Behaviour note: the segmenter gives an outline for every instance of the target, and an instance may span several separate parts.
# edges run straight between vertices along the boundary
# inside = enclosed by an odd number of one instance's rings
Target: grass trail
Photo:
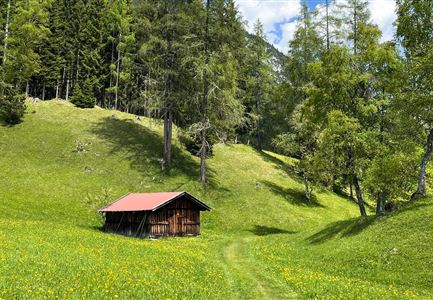
[[[236,297],[232,298],[243,299],[296,299],[296,293],[288,289],[288,286],[279,284],[270,278],[263,275],[262,264],[254,258],[250,249],[251,245],[254,241],[254,237],[241,237],[235,236],[225,248],[224,253],[225,262],[227,265],[227,269],[231,271],[228,274],[230,278],[231,289]],[[249,290],[240,290],[241,286]],[[239,281],[245,282],[241,285]]]

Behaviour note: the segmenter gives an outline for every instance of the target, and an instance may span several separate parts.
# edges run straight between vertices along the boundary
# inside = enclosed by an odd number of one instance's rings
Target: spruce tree
[[[198,110],[198,117],[192,119],[193,123],[189,128],[190,133],[198,139],[200,160],[200,171],[199,180],[207,183],[206,159],[212,148],[214,143],[226,141],[230,135],[234,133],[235,126],[241,122],[243,107],[240,101],[237,97],[239,77],[238,71],[239,61],[236,56],[239,50],[233,48],[236,37],[227,28],[237,29],[240,25],[236,9],[231,1],[226,2],[214,0],[206,2],[206,11],[205,16],[202,20],[201,42],[202,50],[193,60],[193,73],[199,74],[198,83],[201,88],[197,92]],[[194,108],[194,102],[190,106]]]
[[[5,58],[7,58],[3,65],[5,77],[5,81],[10,84],[17,86],[28,94],[29,85],[28,84],[31,77],[39,72],[41,66],[40,57],[36,49],[44,42],[49,33],[48,24],[48,16],[46,10],[48,3],[36,1],[22,1],[16,1],[13,15],[10,20],[8,43]]]
[[[95,83],[92,78],[87,78],[77,84],[74,91],[74,95],[71,98],[71,103],[75,104],[77,107],[84,108],[92,108],[94,107],[96,103],[96,99],[94,95],[94,91]]]
[[[246,90],[244,104],[246,107],[246,118],[249,125],[249,133],[255,140],[255,146],[260,150],[262,149],[265,129],[264,128],[264,111],[270,100],[271,88],[271,83],[275,76],[272,67],[267,47],[267,42],[262,23],[258,19],[254,25],[254,33],[249,39],[247,46],[248,52],[248,56],[246,59],[247,70],[246,85]]]
[[[300,158],[299,168],[304,179],[306,200],[311,201],[311,187],[310,182],[312,170],[310,161],[317,145],[318,126],[316,120],[310,120],[304,117],[305,103],[307,96],[306,89],[310,84],[312,79],[309,70],[309,65],[320,60],[323,52],[323,41],[318,32],[318,28],[317,24],[314,20],[314,15],[309,11],[305,1],[301,8],[301,12],[293,39],[289,42],[289,57],[283,71],[284,80],[280,87],[288,102],[285,107],[287,115],[291,116],[288,121],[289,131],[276,136],[273,141],[275,147],[283,151],[283,153],[295,155]]]
[[[64,75],[65,63],[66,63],[65,52],[65,35],[64,37],[65,30],[64,26],[63,1],[59,0],[55,0],[51,4],[48,10],[49,18],[49,28],[50,32],[48,37],[45,40],[45,44],[38,50],[41,57],[41,71],[39,75],[39,84],[42,85],[42,92],[41,97],[44,101],[49,95],[52,98],[61,98],[61,88]]]

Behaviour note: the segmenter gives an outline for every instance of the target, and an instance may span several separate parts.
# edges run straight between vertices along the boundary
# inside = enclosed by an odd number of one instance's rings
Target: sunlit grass
[[[23,123],[13,127],[0,127],[0,278],[0,298],[90,298],[107,299],[120,298],[195,299],[282,298],[429,298],[432,292],[432,217],[433,208],[427,200],[401,213],[378,220],[371,218],[361,222],[357,217],[357,207],[348,200],[326,191],[315,190],[315,201],[311,204],[304,202],[302,181],[293,173],[295,160],[267,152],[258,152],[245,145],[216,145],[213,157],[209,160],[210,182],[206,188],[197,183],[198,160],[183,149],[179,143],[175,142],[174,165],[170,170],[161,171],[159,160],[162,148],[161,123],[148,119],[138,120],[132,115],[100,109],[82,110],[62,101],[29,104],[28,112]],[[174,191],[185,190],[199,197],[215,210],[202,214],[202,235],[197,238],[170,238],[152,241],[106,234],[100,230],[101,218],[96,212],[97,208],[128,192]],[[77,144],[84,145],[84,151],[77,151]]]

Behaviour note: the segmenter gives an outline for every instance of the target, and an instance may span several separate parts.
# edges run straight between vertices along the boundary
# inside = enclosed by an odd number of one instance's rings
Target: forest
[[[64,99],[83,109],[98,106],[161,120],[164,128],[161,167],[168,170],[173,163],[172,151],[173,125],[179,128],[181,141],[191,153],[200,157],[199,181],[206,183],[208,179],[207,161],[217,143],[242,143],[252,145],[258,150],[269,150],[299,159],[295,168],[304,181],[306,201],[313,201],[315,188],[323,187],[338,193],[347,194],[356,201],[361,216],[367,215],[366,202],[374,202],[377,215],[382,215],[400,202],[425,196],[428,189],[428,164],[433,152],[433,2],[429,0],[397,0],[396,34],[393,41],[381,42],[382,33],[377,25],[372,23],[367,0],[329,1],[323,6],[313,11],[304,3],[288,53],[280,53],[268,43],[262,23],[258,19],[251,34],[247,32],[245,22],[234,0],[69,0],[0,0],[0,112],[5,123],[13,125],[25,121],[26,100]]]

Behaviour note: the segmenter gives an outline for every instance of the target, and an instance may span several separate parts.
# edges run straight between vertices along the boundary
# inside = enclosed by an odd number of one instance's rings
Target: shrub
[[[93,85],[92,80],[88,78],[83,82],[77,85],[75,89],[74,94],[71,98],[71,102],[77,106],[77,107],[84,108],[92,108],[94,107],[96,103],[96,99],[93,92]]]
[[[10,92],[5,95],[0,97],[0,115],[4,120],[8,124],[17,124],[21,122],[24,115],[26,109],[25,100],[25,95],[21,94],[17,94],[14,92]]]

